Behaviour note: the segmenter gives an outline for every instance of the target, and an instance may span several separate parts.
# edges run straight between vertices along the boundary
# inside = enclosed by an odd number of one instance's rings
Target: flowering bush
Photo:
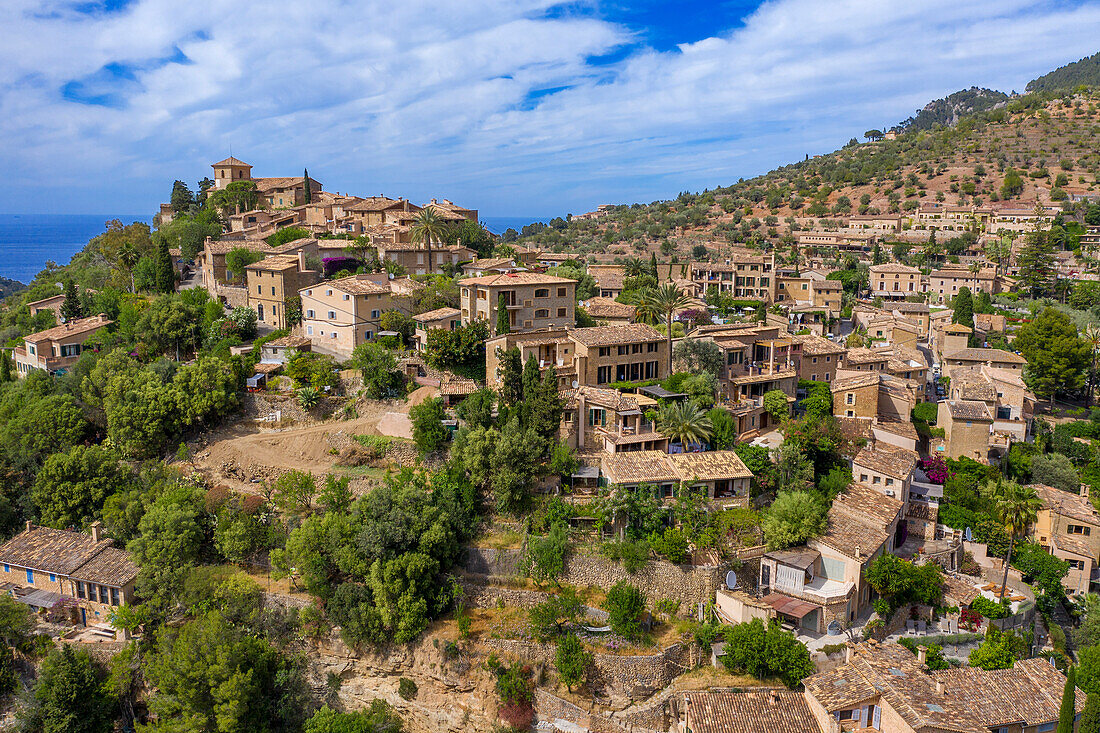
[[[951,477],[944,459],[938,456],[934,456],[920,460],[920,468],[927,476],[932,483],[943,485]]]
[[[676,320],[691,328],[697,327],[703,324],[708,324],[712,321],[709,313],[703,309],[688,309],[680,312],[676,317]]]

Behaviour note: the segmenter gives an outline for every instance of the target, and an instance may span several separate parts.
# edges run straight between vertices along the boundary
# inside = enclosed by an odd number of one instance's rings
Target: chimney
[[[94,543],[98,543],[101,539],[101,533],[102,523],[99,521],[95,521],[89,526],[91,537]]]
[[[940,696],[944,696],[946,693],[944,681],[936,679],[935,684],[935,691],[936,695]]]
[[[25,529],[28,533],[29,532],[33,529],[34,526],[31,520],[27,520],[25,524]]]
[[[306,259],[304,250],[298,250],[298,268],[301,273],[307,271]]]
[[[917,658],[919,663],[923,665],[927,662],[927,647],[923,646],[919,646],[917,650]]]
[[[769,702],[770,706],[775,707],[777,706],[779,700],[779,696],[777,690],[771,690],[769,694]]]
[[[858,560],[861,556],[861,547],[860,545],[856,545],[855,550],[855,556]]]
[[[1090,495],[1090,486],[1086,483],[1082,483],[1081,486],[1080,495],[1087,500]]]

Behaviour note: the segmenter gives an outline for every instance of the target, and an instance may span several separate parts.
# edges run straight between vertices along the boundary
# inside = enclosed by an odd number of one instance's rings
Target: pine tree
[[[1064,689],[1059,715],[1059,720],[1057,728],[1057,733],[1074,733],[1075,703],[1076,688],[1075,683],[1076,674],[1074,666],[1070,666],[1067,672],[1067,677]]]
[[[506,350],[502,350],[498,348],[498,358],[500,365],[498,369],[498,379],[500,386],[499,390],[501,403],[506,406],[512,406],[522,401],[523,395],[522,373],[523,369],[520,350],[516,347]]]
[[[509,314],[506,305],[505,295],[501,293],[498,299],[498,303],[496,323],[496,335],[503,335],[510,332],[510,327]]]
[[[155,263],[155,287],[158,292],[167,293],[175,292],[175,272],[166,237],[159,237],[159,240]]]
[[[1088,694],[1086,704],[1078,728],[1078,733],[1100,733],[1100,695],[1094,694]]]
[[[304,197],[303,202],[307,204],[311,203],[312,197],[310,182],[310,178],[308,173],[308,169],[304,169]]]
[[[1047,232],[1042,230],[1040,223],[1037,219],[1034,229],[1026,235],[1025,242],[1018,255],[1019,276],[1018,281],[1021,286],[1029,290],[1032,298],[1037,298],[1050,289],[1055,277],[1055,261],[1053,249]]]
[[[81,301],[74,282],[71,280],[66,283],[65,290],[65,298],[61,307],[60,312],[61,319],[65,322],[70,322],[84,316]]]
[[[974,326],[974,317],[973,300],[971,292],[968,287],[963,286],[955,297],[952,304],[954,310],[951,322],[966,326],[973,330]]]

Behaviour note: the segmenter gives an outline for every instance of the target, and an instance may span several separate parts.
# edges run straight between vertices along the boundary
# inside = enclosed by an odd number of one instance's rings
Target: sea
[[[105,230],[107,222],[117,219],[127,224],[137,221],[151,223],[153,216],[131,215],[67,215],[45,214],[0,214],[0,275],[27,284],[44,268],[47,261],[51,260],[59,264],[67,264],[72,256],[84,248],[88,241]]]
[[[105,230],[107,222],[117,219],[126,224],[139,221],[151,224],[152,216],[107,214],[103,215],[9,214],[0,214],[0,275],[27,284],[43,269],[48,259],[60,264],[67,264],[72,256],[84,248],[88,241]],[[518,232],[526,225],[536,221],[547,221],[538,217],[484,217],[481,222],[493,233],[499,235],[511,227]]]

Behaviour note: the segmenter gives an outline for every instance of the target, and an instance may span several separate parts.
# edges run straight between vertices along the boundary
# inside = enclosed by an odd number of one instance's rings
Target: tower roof
[[[250,168],[253,166],[231,156],[223,160],[210,165],[213,167],[218,166],[242,166]]]

